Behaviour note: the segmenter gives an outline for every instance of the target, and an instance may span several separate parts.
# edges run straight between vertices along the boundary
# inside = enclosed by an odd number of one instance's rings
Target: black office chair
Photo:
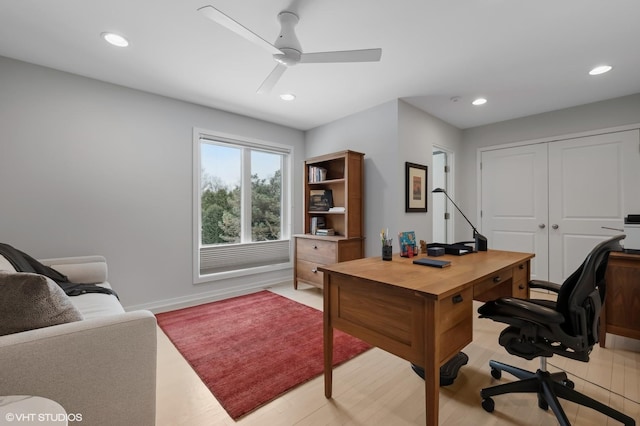
[[[579,268],[560,285],[546,281],[531,280],[530,288],[542,288],[557,293],[557,301],[525,299],[506,297],[486,303],[478,309],[481,318],[487,318],[510,325],[500,334],[499,342],[509,353],[529,360],[540,356],[540,367],[535,373],[490,360],[491,375],[498,380],[504,370],[521,380],[482,389],[481,394],[483,408],[488,412],[495,410],[492,396],[510,393],[538,393],[538,407],[547,410],[550,406],[561,425],[571,425],[558,400],[560,398],[594,409],[627,425],[636,425],[633,419],[593,399],[574,390],[574,384],[564,372],[550,374],[546,369],[547,358],[555,354],[586,362],[593,347],[598,341],[600,311],[605,297],[605,272],[610,251],[621,251],[620,242],[626,235],[619,235],[600,243],[592,250]]]

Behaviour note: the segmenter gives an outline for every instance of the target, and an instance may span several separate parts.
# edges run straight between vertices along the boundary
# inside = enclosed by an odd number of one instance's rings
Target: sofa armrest
[[[53,326],[0,337],[0,364],[2,368],[0,384],[0,395],[32,395],[50,399],[60,404],[69,413],[82,414],[82,423],[89,425],[155,425],[157,337],[156,319],[150,311],[136,311]]]
[[[106,282],[108,278],[106,259],[102,256],[95,255],[93,256],[85,256],[45,259],[39,259],[40,262],[54,269],[67,276],[70,282],[77,283],[99,283]]]

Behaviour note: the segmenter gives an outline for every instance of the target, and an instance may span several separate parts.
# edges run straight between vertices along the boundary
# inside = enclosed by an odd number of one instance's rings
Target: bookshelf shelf
[[[346,179],[328,179],[323,181],[317,182],[308,182],[309,186],[312,187],[317,187],[315,186],[321,187],[325,185],[338,184],[344,184],[345,180]]]

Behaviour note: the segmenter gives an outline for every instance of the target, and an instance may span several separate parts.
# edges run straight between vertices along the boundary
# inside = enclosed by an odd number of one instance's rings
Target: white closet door
[[[633,191],[633,187],[625,189],[625,184],[640,183],[637,176],[640,165],[638,150],[638,131],[629,131],[572,139],[549,143],[549,259],[549,280],[561,283],[581,264],[590,250],[599,242],[616,233],[606,228],[622,228],[624,215],[630,213],[622,210],[630,208],[629,203],[625,203],[625,192]]]
[[[488,239],[489,248],[495,249],[535,253],[536,255],[531,264],[531,275],[533,279],[548,280],[548,235],[547,152],[547,144],[536,144],[481,152],[481,231]]]

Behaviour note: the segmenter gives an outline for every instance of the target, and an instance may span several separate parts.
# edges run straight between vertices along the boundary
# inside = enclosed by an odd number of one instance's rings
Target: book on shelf
[[[346,211],[345,207],[341,206],[336,206],[329,208],[329,212],[339,213],[343,213]]]
[[[311,235],[315,235],[317,230],[320,228],[324,228],[326,226],[325,222],[325,218],[321,216],[313,216],[315,217],[311,217],[310,230]]]
[[[327,171],[325,168],[314,166],[309,166],[308,170],[309,172],[309,183],[314,183],[321,182],[325,180],[326,180]]]
[[[330,228],[326,229],[317,229],[316,231],[316,235],[325,236],[331,236],[335,235],[335,233],[334,229]]]
[[[322,190],[310,190],[309,197],[309,211],[328,211],[333,205],[332,190],[328,189],[324,189]]]

